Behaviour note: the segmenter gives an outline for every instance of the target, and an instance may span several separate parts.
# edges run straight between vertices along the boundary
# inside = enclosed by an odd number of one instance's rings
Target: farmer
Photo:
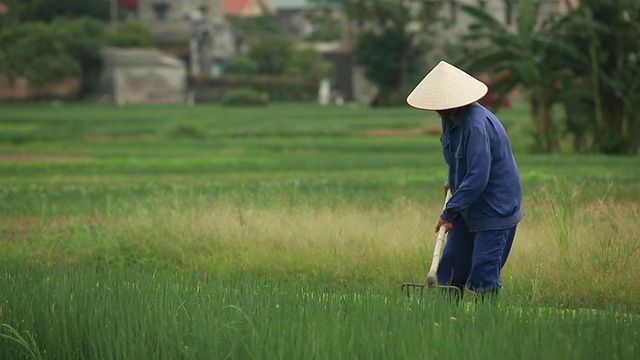
[[[496,116],[477,102],[487,94],[488,88],[485,84],[442,60],[416,87],[407,98],[408,104],[414,108],[437,111],[441,118],[443,131],[441,140],[444,157],[449,169],[444,191],[451,190],[452,196],[441,214],[435,228],[436,232],[443,226],[448,230],[448,240],[444,248],[437,275],[439,284],[457,287],[461,296],[465,287],[475,291],[480,299],[497,295],[502,286],[500,274],[509,254],[515,236],[517,224],[523,218],[521,206],[522,187],[519,173],[505,129]]]

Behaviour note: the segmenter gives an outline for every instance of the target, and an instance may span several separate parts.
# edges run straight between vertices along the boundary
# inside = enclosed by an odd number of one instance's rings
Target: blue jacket
[[[471,232],[504,229],[514,226],[523,218],[521,206],[522,190],[521,180],[506,131],[496,116],[478,103],[473,103],[458,110],[455,125],[447,118],[442,118],[443,134],[441,138],[444,157],[449,167],[449,183],[452,195],[441,215],[443,219],[452,222],[458,216],[462,216]]]

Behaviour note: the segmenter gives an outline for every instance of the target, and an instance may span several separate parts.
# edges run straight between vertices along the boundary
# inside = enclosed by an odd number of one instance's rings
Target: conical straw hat
[[[440,110],[456,108],[470,104],[484,97],[488,91],[487,85],[463,71],[442,60],[437,66],[432,69],[416,87],[407,98],[407,103],[411,106],[419,109],[430,110]]]

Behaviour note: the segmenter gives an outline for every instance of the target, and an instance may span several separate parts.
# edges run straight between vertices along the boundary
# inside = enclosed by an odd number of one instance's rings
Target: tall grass
[[[360,279],[365,282],[396,284],[401,281],[423,281],[428,268],[435,236],[432,230],[441,205],[427,205],[401,199],[389,204],[367,205],[340,203],[320,205],[299,203],[287,206],[280,202],[238,203],[232,198],[212,197],[197,193],[186,196],[181,193],[164,195],[149,199],[112,204],[106,214],[92,217],[80,216],[57,217],[20,223],[4,222],[4,232],[8,241],[3,242],[3,257],[18,262],[28,260],[52,264],[71,262],[77,264],[174,266],[219,274],[258,274],[286,278]],[[525,218],[519,227],[512,255],[504,271],[506,287],[505,296],[530,299],[549,305],[638,311],[639,289],[634,285],[636,272],[640,271],[640,229],[637,218],[640,207],[635,202],[591,201],[577,204],[573,194],[579,187],[555,187],[525,201]]]
[[[330,286],[321,281],[276,281],[253,277],[215,277],[163,270],[101,270],[89,267],[50,269],[32,265],[22,265],[0,273],[2,311],[0,318],[5,327],[5,338],[0,340],[0,358],[18,358],[30,353],[26,342],[6,340],[6,337],[32,336],[43,358],[82,359],[210,359],[214,358],[273,359],[325,358],[330,359],[374,358],[448,358],[462,357],[472,359],[517,358],[526,359],[553,358],[572,359],[595,358],[632,359],[640,355],[640,338],[637,333],[640,316],[588,310],[557,310],[538,307],[466,302],[459,306],[450,303],[437,292],[429,292],[422,298],[408,299],[394,289],[357,284]]]
[[[577,202],[576,195],[582,187],[570,186],[561,181],[548,188],[542,188],[527,205],[527,215],[519,228],[516,244],[510,262],[515,266],[505,269],[508,276],[520,275],[516,282],[535,300],[543,298],[553,298],[561,305],[570,306],[637,309],[640,296],[633,288],[635,274],[640,270],[640,230],[637,217],[640,207],[636,201],[618,202],[607,199]]]

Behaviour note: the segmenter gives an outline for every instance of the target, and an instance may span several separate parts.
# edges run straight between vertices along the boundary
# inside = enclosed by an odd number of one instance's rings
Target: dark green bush
[[[263,95],[256,91],[252,89],[248,88],[240,88],[226,93],[222,100],[222,105],[229,106],[266,106],[268,102]]]
[[[191,79],[192,83],[202,87],[209,87],[225,93],[233,89],[248,88],[253,90],[262,94],[267,94],[266,97],[269,101],[286,101],[290,102],[305,101],[313,101],[317,100],[318,84],[317,80],[309,77],[283,76],[237,76],[227,75],[219,78],[205,77],[199,76]]]

